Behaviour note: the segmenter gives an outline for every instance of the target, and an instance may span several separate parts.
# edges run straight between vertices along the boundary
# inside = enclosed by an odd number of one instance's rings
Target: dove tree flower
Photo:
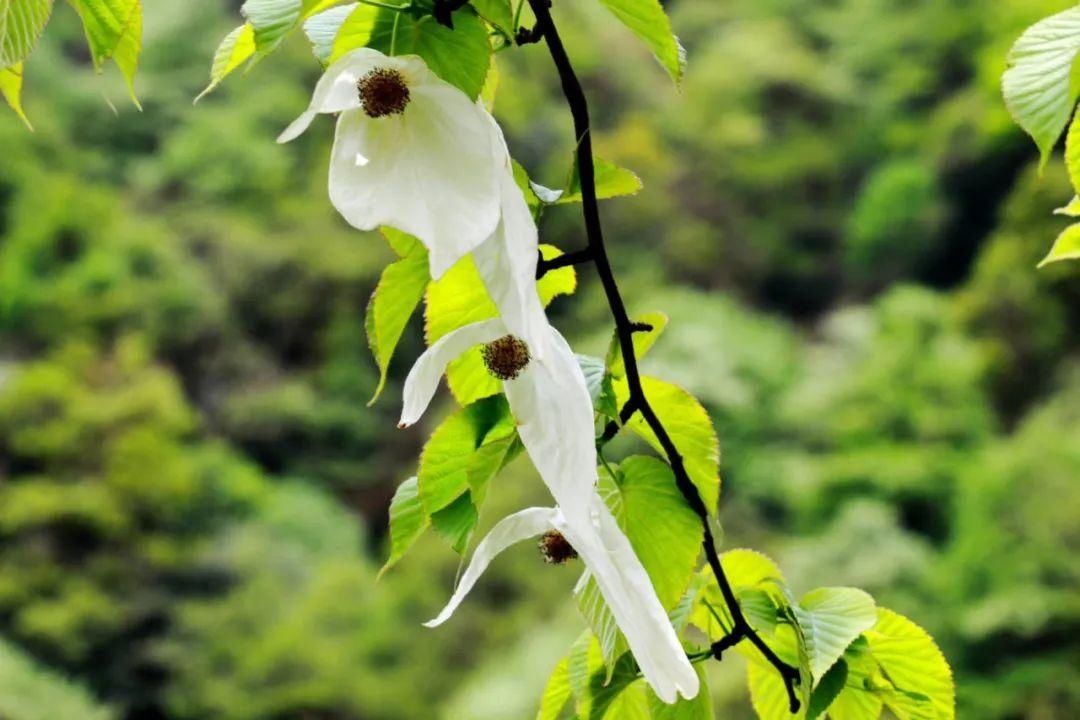
[[[287,143],[303,133],[318,114],[339,113],[329,172],[329,193],[332,204],[353,227],[371,231],[384,224],[416,236],[428,248],[432,276],[437,278],[462,257],[493,235],[501,218],[500,179],[504,171],[505,148],[497,129],[486,110],[458,89],[436,76],[419,56],[388,56],[369,47],[351,51],[330,65],[315,87],[310,105],[277,139]]]
[[[448,363],[473,346],[482,344],[485,366],[502,381],[521,441],[555,500],[557,508],[532,508],[503,519],[480,544],[451,601],[428,626],[439,625],[450,617],[496,554],[514,543],[553,530],[562,534],[582,559],[598,585],[647,681],[662,700],[673,703],[679,694],[691,699],[698,693],[699,681],[638,557],[596,489],[596,455],[591,401],[583,376],[572,350],[555,328],[547,325],[542,347],[530,345],[512,334],[502,317],[460,327],[437,341],[419,358],[406,380],[401,427],[415,424],[430,403]]]

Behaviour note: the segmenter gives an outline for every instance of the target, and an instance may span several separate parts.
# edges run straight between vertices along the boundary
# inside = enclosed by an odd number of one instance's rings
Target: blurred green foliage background
[[[390,253],[381,239],[348,230],[325,199],[330,121],[288,147],[273,138],[304,105],[318,69],[301,40],[192,108],[217,41],[234,24],[238,2],[148,2],[145,55],[138,85],[145,112],[132,109],[117,77],[93,75],[73,12],[61,8],[28,68],[26,105],[37,130],[32,135],[9,113],[0,114],[0,712],[4,720],[79,719],[392,720],[414,718],[497,720],[530,717],[549,669],[583,625],[568,598],[575,570],[547,568],[528,546],[499,561],[451,624],[432,632],[420,626],[448,597],[459,561],[437,541],[427,542],[378,584],[389,497],[414,468],[423,432],[395,430],[399,381],[423,345],[418,321],[404,339],[388,394],[366,409],[377,378],[362,331],[366,298]],[[1007,48],[1026,25],[1069,4],[1063,0],[830,0],[673,0],[667,4],[692,61],[681,94],[630,35],[592,2],[555,3],[593,100],[599,155],[639,172],[646,191],[605,206],[611,246],[632,310],[665,310],[672,322],[646,369],[689,388],[708,405],[722,438],[725,547],[753,546],[777,556],[797,591],[820,585],[856,584],[931,630],[957,671],[961,718],[1080,718],[1080,276],[1074,265],[1034,270],[1062,222],[1049,214],[1071,194],[1058,162],[1037,176],[1035,147],[1009,122],[996,87]],[[570,126],[547,55],[538,46],[501,54],[498,110],[516,154],[538,180],[558,187],[570,160]],[[581,351],[601,352],[610,329],[600,286],[585,271],[577,298],[557,300],[552,311]],[[719,718],[751,718],[738,658],[710,665]],[[495,486],[485,522],[544,495],[521,460]],[[572,250],[584,241],[575,209],[545,217],[545,240]]]

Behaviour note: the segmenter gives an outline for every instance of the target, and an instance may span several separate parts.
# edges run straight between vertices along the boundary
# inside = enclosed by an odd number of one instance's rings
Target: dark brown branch
[[[630,399],[620,414],[640,412],[666,454],[681,493],[701,521],[703,529],[703,546],[707,561],[716,578],[733,620],[733,626],[728,636],[713,646],[714,656],[719,657],[723,650],[745,639],[750,640],[780,674],[787,690],[791,712],[796,713],[801,705],[794,687],[800,682],[799,671],[781,660],[764,642],[746,620],[720,562],[710,524],[710,513],[689,476],[680,453],[644,393],[632,338],[635,328],[629,317],[605,248],[595,183],[595,170],[592,150],[591,131],[587,100],[550,13],[550,0],[528,0],[537,21],[532,33],[544,38],[559,75],[563,91],[572,114],[577,142],[577,159],[583,203],[583,211],[589,249],[613,316],[625,367]]]
[[[591,247],[585,249],[573,252],[565,253],[557,257],[547,260],[541,256],[537,264],[536,277],[539,281],[546,273],[559,268],[586,263],[593,259]]]

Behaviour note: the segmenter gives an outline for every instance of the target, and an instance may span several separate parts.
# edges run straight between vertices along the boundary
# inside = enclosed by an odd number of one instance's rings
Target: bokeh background
[[[382,239],[348,230],[327,202],[325,176],[332,125],[326,119],[293,145],[277,146],[273,138],[304,105],[318,70],[301,39],[193,107],[217,41],[236,23],[238,2],[149,0],[138,113],[114,76],[93,74],[74,14],[62,6],[28,68],[26,105],[37,132],[0,112],[0,716],[7,720],[285,720],[514,719],[531,717],[547,672],[583,626],[567,596],[576,570],[546,568],[528,546],[501,558],[453,622],[434,632],[419,626],[448,598],[459,560],[433,537],[376,584],[386,542],[386,510],[395,485],[413,473],[424,432],[395,429],[401,377],[423,346],[418,317],[404,338],[389,390],[372,410],[365,407],[377,381],[362,329],[366,299],[391,254]],[[672,322],[646,369],[687,386],[709,406],[722,440],[724,546],[753,546],[777,557],[798,593],[818,585],[856,584],[932,631],[955,667],[964,719],[1080,718],[1080,272],[1075,265],[1034,269],[1064,222],[1049,213],[1072,196],[1059,162],[1037,174],[1035,147],[1009,122],[997,90],[1007,48],[1026,24],[1071,4],[1063,0],[673,0],[667,4],[692,61],[681,94],[633,37],[591,2],[557,2],[566,36],[593,98],[599,155],[638,171],[646,191],[605,205],[609,242],[633,311],[665,310]],[[502,54],[498,110],[516,155],[539,181],[558,186],[570,161],[570,126],[544,49]],[[611,329],[600,287],[586,271],[578,295],[553,305],[555,320],[583,351],[601,352]],[[483,522],[544,496],[526,463],[518,462],[497,482]],[[718,718],[751,718],[739,659],[711,665]],[[574,207],[545,217],[544,239],[571,250],[584,242]]]

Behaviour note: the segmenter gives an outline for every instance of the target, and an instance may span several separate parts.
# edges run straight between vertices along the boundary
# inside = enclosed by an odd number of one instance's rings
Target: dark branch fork
[[[633,342],[633,333],[644,329],[630,320],[605,248],[595,182],[595,173],[587,99],[550,13],[551,0],[528,0],[536,19],[536,25],[530,30],[520,29],[517,34],[519,45],[544,41],[559,74],[564,95],[572,115],[577,141],[577,159],[587,240],[587,248],[539,263],[538,277],[555,268],[592,261],[605,292],[614,321],[624,363],[630,397],[619,414],[623,423],[638,412],[651,429],[667,456],[681,494],[700,519],[703,529],[703,546],[707,561],[715,576],[734,625],[726,636],[710,647],[715,658],[720,659],[723,651],[746,639],[756,647],[781,676],[786,687],[791,712],[796,713],[801,706],[795,688],[800,682],[799,671],[779,658],[748,623],[722,567],[709,521],[710,513],[689,476],[682,457],[663,424],[650,404],[643,389]],[[608,425],[600,442],[614,435],[619,427]],[[439,0],[438,5],[460,6],[458,0]]]

